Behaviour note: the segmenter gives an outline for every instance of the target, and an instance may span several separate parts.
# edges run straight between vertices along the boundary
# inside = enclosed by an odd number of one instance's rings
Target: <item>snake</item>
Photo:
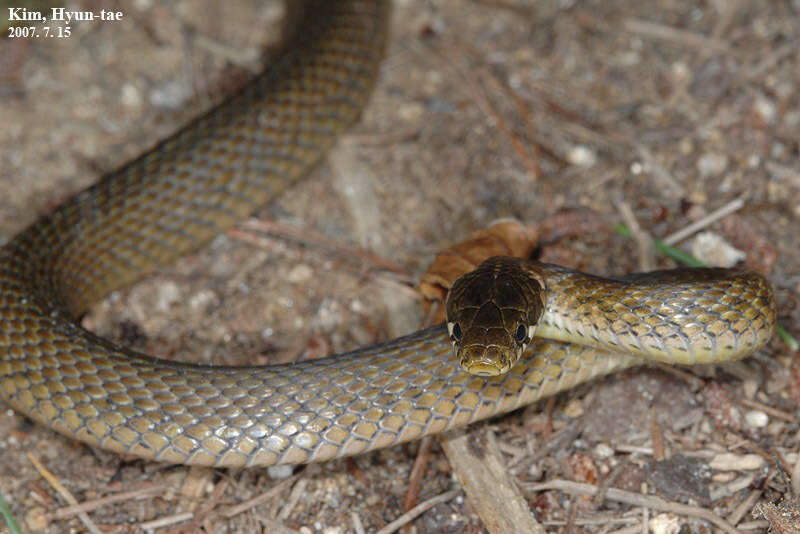
[[[39,218],[0,248],[0,397],[19,413],[74,440],[121,454],[164,462],[205,466],[240,467],[317,462],[367,452],[435,434],[516,409],[599,376],[646,362],[641,356],[679,363],[717,362],[749,355],[769,341],[775,324],[775,302],[769,281],[757,274],[730,270],[668,271],[607,280],[557,266],[517,260],[490,260],[477,271],[488,273],[489,281],[476,283],[490,291],[478,297],[458,284],[451,299],[464,314],[448,318],[452,328],[439,325],[370,347],[320,359],[280,365],[233,367],[174,362],[134,351],[84,329],[78,321],[87,308],[112,291],[132,283],[202,245],[304,177],[317,165],[344,130],[358,119],[375,83],[386,45],[391,5],[387,0],[309,0],[301,3],[299,21],[283,53],[249,84],[148,151]],[[473,347],[472,327],[485,330],[492,314],[507,338],[502,372],[470,374],[454,358],[452,337],[459,332],[469,352],[483,358]],[[517,269],[529,274],[523,279],[496,276],[500,271]],[[492,303],[475,311],[475,297]],[[503,336],[483,337],[491,345]],[[527,304],[542,309],[528,315]]]

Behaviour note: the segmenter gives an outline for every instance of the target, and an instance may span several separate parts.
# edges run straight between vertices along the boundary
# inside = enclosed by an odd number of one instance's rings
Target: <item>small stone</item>
[[[419,103],[414,102],[414,103],[407,104],[400,107],[399,111],[399,115],[402,120],[409,122],[415,122],[419,121],[423,117],[425,113],[425,109],[423,105]]]
[[[711,232],[700,232],[692,241],[690,245],[690,250],[693,255],[700,260],[709,265],[728,268],[732,267],[746,258],[746,254],[742,251],[734,247],[718,234]]]
[[[745,397],[746,398],[751,400],[754,399],[756,394],[758,390],[758,383],[754,380],[747,379],[743,382],[743,386]]]
[[[49,522],[47,513],[45,509],[37,506],[29,510],[25,515],[25,523],[31,532],[38,531],[44,531],[49,528]]]
[[[596,445],[593,451],[595,456],[599,459],[606,459],[612,457],[614,454],[614,449],[604,443],[600,443]]]
[[[571,149],[567,155],[567,160],[573,165],[586,168],[592,167],[596,164],[597,160],[596,152],[585,146],[581,145],[577,145]]]
[[[676,534],[680,531],[681,525],[678,517],[672,514],[664,513],[656,516],[649,521],[650,531],[654,534]]]
[[[207,306],[213,302],[216,298],[215,292],[209,289],[204,289],[206,290],[201,290],[194,294],[190,297],[188,302],[190,307],[195,310],[205,310]]]
[[[762,96],[755,101],[754,108],[756,113],[767,123],[772,123],[774,120],[777,112],[775,104],[770,100]]]
[[[725,154],[711,153],[706,153],[699,158],[696,165],[699,173],[704,177],[721,175],[724,172],[728,165],[728,158]]]
[[[543,473],[542,469],[538,462],[534,462],[528,469],[528,476],[529,480],[534,481],[538,481],[542,479]]]
[[[169,311],[175,303],[179,302],[180,296],[180,289],[176,283],[168,280],[159,285],[155,306],[158,311]]]
[[[583,415],[584,411],[583,407],[580,401],[576,400],[570,400],[564,409],[564,414],[571,418],[575,418],[579,417]]]
[[[279,465],[275,466],[270,466],[267,468],[268,476],[274,479],[279,479],[281,480],[286,479],[292,476],[293,470],[292,466],[286,465]]]
[[[781,421],[773,421],[767,425],[767,433],[772,436],[776,437],[783,433],[786,427],[785,423]]]
[[[760,456],[755,454],[739,455],[731,453],[722,453],[715,456],[708,465],[713,469],[724,471],[749,470],[753,470],[760,469],[765,463],[764,459]]]
[[[753,428],[762,428],[766,427],[769,422],[769,418],[767,414],[762,411],[758,410],[750,410],[745,415],[745,423],[749,426]]]
[[[305,264],[298,264],[293,267],[287,274],[288,281],[295,283],[299,283],[306,282],[311,279],[313,275],[313,271],[311,267]]]
[[[691,203],[699,205],[706,205],[708,198],[706,192],[701,190],[694,190],[689,195],[689,199]]]
[[[685,156],[689,156],[693,152],[694,148],[694,144],[692,139],[688,137],[685,137],[680,140],[678,147],[681,155]]]
[[[123,106],[129,109],[138,110],[143,105],[143,99],[141,93],[137,87],[129,82],[123,85],[121,91],[121,95],[120,99]]]

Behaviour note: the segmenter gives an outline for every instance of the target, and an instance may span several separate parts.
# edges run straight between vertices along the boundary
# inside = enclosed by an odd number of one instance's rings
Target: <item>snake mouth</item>
[[[495,376],[507,373],[519,358],[518,356],[495,346],[486,347],[481,345],[474,345],[462,349],[458,355],[458,361],[463,370],[470,374],[480,376]]]

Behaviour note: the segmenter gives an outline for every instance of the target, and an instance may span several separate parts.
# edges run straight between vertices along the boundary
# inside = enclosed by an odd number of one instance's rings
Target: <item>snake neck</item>
[[[669,363],[711,363],[742,358],[764,346],[772,336],[776,322],[776,307],[771,284],[760,274],[720,268],[658,271],[612,279],[599,277],[551,264],[538,264],[545,278],[547,303],[536,334],[551,339],[601,347],[608,350],[625,352]]]

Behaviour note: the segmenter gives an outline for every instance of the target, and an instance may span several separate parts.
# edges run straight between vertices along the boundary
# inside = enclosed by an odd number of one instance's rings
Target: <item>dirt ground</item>
[[[549,233],[539,257],[598,274],[634,272],[649,264],[648,252],[612,228],[623,222],[661,240],[739,198],[742,206],[676,245],[716,262],[739,262],[768,276],[775,286],[781,325],[799,339],[800,255],[800,1],[554,0],[397,0],[390,44],[374,97],[362,120],[311,177],[202,251],[130,289],[114,293],[85,318],[86,326],[142,350],[165,357],[223,364],[264,364],[314,357],[367,345],[415,330],[423,319],[414,283],[439,250],[499,218],[515,218],[532,225],[567,220],[565,231]],[[722,532],[706,519],[605,498],[592,498],[535,486],[556,480],[596,484],[703,508],[746,532],[765,532],[767,521],[756,511],[800,490],[800,366],[785,343],[777,339],[753,358],[723,367],[681,370],[639,369],[604,379],[490,422],[510,469],[536,517],[549,532],[641,532],[645,520],[654,532]],[[251,76],[264,49],[279,42],[280,2],[185,0],[175,2],[83,0],[69,4],[81,9],[122,11],[124,20],[112,23],[74,22],[70,39],[6,39],[0,43],[0,234],[6,241],[41,214],[143,150]],[[203,470],[126,459],[82,446],[33,424],[6,407],[0,415],[0,490],[23,529],[32,532],[83,532],[87,528],[31,461],[29,452],[81,503],[141,489],[140,493],[87,512],[102,532],[280,532],[275,523],[303,533],[375,532],[401,515],[418,443],[287,472]],[[471,502],[461,492],[417,518],[412,533],[485,532]],[[422,502],[460,486],[436,443],[418,500]],[[231,513],[231,509],[278,486],[259,503]],[[676,266],[656,252],[656,267]],[[400,275],[385,269],[384,261],[399,267]]]

